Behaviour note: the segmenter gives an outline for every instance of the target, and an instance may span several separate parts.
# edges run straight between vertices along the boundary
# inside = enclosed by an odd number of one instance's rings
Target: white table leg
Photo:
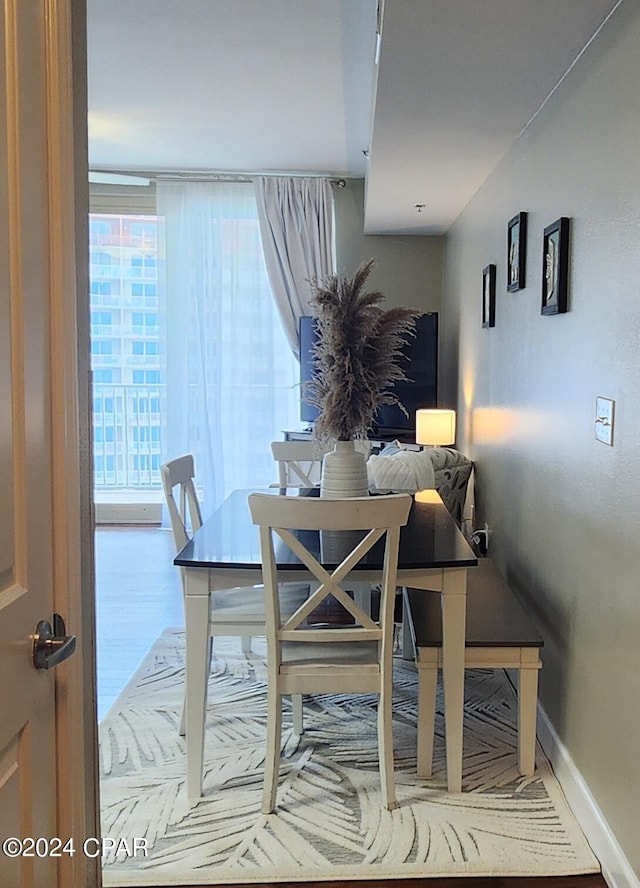
[[[355,603],[369,616],[371,616],[371,584],[363,582],[352,582]]]
[[[538,670],[540,665],[537,647],[523,650],[521,656],[521,664],[518,681],[518,733],[519,755],[519,773],[529,777],[535,770],[536,728],[538,685]]]
[[[423,648],[418,651],[418,705],[417,728],[417,776],[422,777],[432,777],[437,684],[438,670],[438,648]]]
[[[200,568],[186,569],[185,570],[185,617],[186,663],[185,681],[186,687],[186,745],[187,795],[190,802],[195,803],[202,797],[202,782],[205,718],[207,699],[207,684],[209,668],[208,648],[210,607],[208,570]]]
[[[444,569],[443,574],[442,607],[442,626],[443,636],[442,653],[445,720],[447,777],[449,792],[460,792],[462,788],[463,716],[464,696],[466,593],[466,569]]]

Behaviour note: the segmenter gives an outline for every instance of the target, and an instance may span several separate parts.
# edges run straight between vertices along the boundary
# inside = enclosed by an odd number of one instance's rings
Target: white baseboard
[[[576,819],[601,865],[603,876],[609,888],[640,888],[640,880],[636,875],[604,817],[588,786],[559,737],[543,708],[538,703],[538,739],[547,757],[551,763],[556,777]]]
[[[114,524],[134,524],[151,525],[160,524],[162,519],[162,503],[132,503],[122,502],[118,503],[106,502],[96,502],[94,506],[95,514],[95,523],[99,525]]]

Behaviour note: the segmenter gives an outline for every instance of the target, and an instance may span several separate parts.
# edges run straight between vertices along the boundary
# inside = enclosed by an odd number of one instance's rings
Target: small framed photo
[[[567,312],[569,252],[569,234],[570,220],[566,217],[562,217],[544,229],[543,248],[542,291],[541,312],[544,316]]]
[[[526,263],[526,239],[527,217],[526,212],[520,212],[508,222],[507,237],[507,291],[513,292],[523,289],[525,285]]]
[[[495,306],[496,284],[496,264],[490,264],[483,269],[482,276],[482,326],[486,328],[495,327]]]

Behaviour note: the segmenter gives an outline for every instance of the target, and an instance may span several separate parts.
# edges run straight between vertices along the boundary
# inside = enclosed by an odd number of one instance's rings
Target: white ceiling
[[[91,169],[144,171],[301,172],[367,177],[365,232],[427,234],[446,230],[502,157],[619,0],[385,0],[379,63],[375,64],[377,0],[134,0],[88,0],[89,158]]]

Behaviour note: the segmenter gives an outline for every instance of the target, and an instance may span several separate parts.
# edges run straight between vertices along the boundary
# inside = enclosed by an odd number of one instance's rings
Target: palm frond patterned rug
[[[468,671],[465,690],[464,793],[447,793],[441,697],[438,701],[433,777],[427,780],[416,777],[416,731],[417,675],[412,663],[397,659],[394,668],[394,752],[399,809],[389,813],[380,806],[375,697],[327,695],[304,699],[305,734],[293,735],[290,711],[285,713],[277,814],[260,814],[266,715],[266,681],[263,639],[253,639],[254,652],[244,656],[237,639],[216,639],[209,688],[203,800],[192,808],[186,800],[184,742],[178,733],[184,678],[184,637],[182,631],[166,629],[100,726],[101,810],[103,835],[116,841],[112,853],[103,859],[104,886],[218,884],[307,880],[405,878],[461,875],[524,876],[566,875],[599,871],[599,866],[568,807],[544,755],[539,751],[535,776],[523,779],[517,772],[516,700],[511,686],[501,671]]]

